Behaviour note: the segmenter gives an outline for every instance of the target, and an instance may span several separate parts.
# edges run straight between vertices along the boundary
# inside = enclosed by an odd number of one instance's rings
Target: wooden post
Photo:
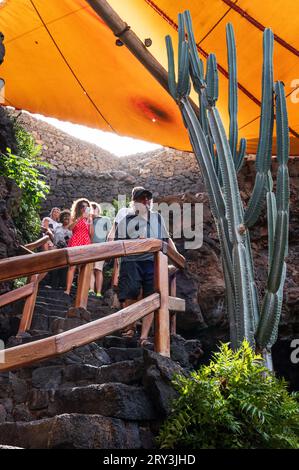
[[[77,294],[76,296],[75,307],[81,307],[85,309],[87,308],[88,298],[88,294],[90,286],[91,272],[93,268],[93,263],[88,263],[81,267],[79,275],[78,284]]]
[[[176,314],[175,312],[171,312],[170,323],[170,333],[171,335],[175,335],[176,333]],[[170,294],[172,297],[176,297],[176,274],[175,274],[171,277],[170,286]]]
[[[120,262],[118,258],[115,258],[114,260],[113,271],[112,275],[111,284],[112,288],[116,288],[118,285],[119,274],[120,266]]]
[[[166,357],[170,357],[170,339],[169,316],[169,297],[168,274],[168,258],[160,251],[155,254],[155,289],[160,295],[160,308],[155,313],[155,351]]]
[[[28,279],[28,284],[30,283],[34,283],[34,288],[32,293],[26,300],[23,308],[23,312],[17,335],[19,335],[25,332],[30,329],[36,301],[39,285],[39,274],[35,274]]]

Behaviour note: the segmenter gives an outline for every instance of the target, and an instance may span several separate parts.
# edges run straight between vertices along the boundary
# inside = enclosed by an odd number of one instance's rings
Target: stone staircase
[[[137,337],[132,339],[123,338],[119,335],[109,336],[63,355],[19,370],[0,374],[0,446],[12,446],[26,448],[93,448],[112,449],[155,448],[155,439],[161,423],[170,410],[171,400],[176,396],[171,381],[174,373],[185,373],[196,364],[202,353],[200,342],[196,340],[185,340],[177,335],[171,338],[171,359],[165,358],[148,349],[137,347]],[[62,291],[40,287],[31,330],[21,338],[11,337],[5,346],[10,347],[56,334],[105,316],[113,312],[109,295],[103,299],[89,298],[87,310],[71,308],[71,300]]]

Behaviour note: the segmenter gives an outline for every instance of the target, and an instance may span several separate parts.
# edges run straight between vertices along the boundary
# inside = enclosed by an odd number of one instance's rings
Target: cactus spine
[[[269,29],[264,30],[263,43],[263,55],[262,104],[259,141],[256,159],[256,177],[254,187],[247,209],[244,209],[238,186],[237,173],[242,166],[246,150],[246,140],[242,138],[238,146],[238,96],[236,48],[232,24],[228,24],[226,30],[227,50],[229,73],[229,111],[230,121],[229,136],[227,137],[220,115],[216,106],[218,98],[218,73],[215,54],[208,55],[205,79],[203,63],[198,55],[189,10],[179,15],[179,78],[176,84],[172,42],[170,36],[166,38],[169,66],[169,89],[180,108],[196,158],[201,168],[220,242],[223,271],[226,285],[227,309],[229,319],[232,348],[237,348],[245,338],[257,349],[269,350],[276,340],[282,305],[283,286],[285,282],[288,228],[289,198],[289,179],[288,175],[289,139],[286,103],[283,84],[279,81],[275,85],[277,133],[277,155],[279,166],[278,170],[276,195],[274,195],[270,169],[271,163],[274,111],[273,53],[273,32]],[[266,198],[267,204],[269,243],[269,263],[267,289],[263,300],[260,305],[254,278],[254,269],[250,241],[249,228],[257,221]],[[189,102],[190,78],[199,97],[200,111],[199,118],[195,113]]]

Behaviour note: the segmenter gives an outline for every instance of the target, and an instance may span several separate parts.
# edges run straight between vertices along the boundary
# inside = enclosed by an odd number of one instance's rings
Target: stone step
[[[36,304],[37,305],[47,308],[51,307],[52,310],[53,306],[55,309],[59,310],[60,308],[64,310],[71,306],[74,302],[75,299],[65,296],[67,298],[57,298],[49,294],[48,296],[38,295],[37,299]],[[105,301],[101,299],[97,299],[89,298],[88,301],[87,310],[91,312],[98,311],[96,310],[102,309],[107,312],[112,313],[118,309],[112,309]]]
[[[120,382],[128,385],[137,384],[141,384],[143,373],[143,359],[136,359],[138,360],[125,361],[113,364],[103,365],[99,367],[87,364],[79,364],[48,366],[42,366],[37,368],[32,371],[31,382],[31,386],[38,389],[49,390],[56,390],[62,386],[88,385],[93,384],[102,384],[110,382]]]
[[[119,363],[112,363],[106,351],[93,343],[52,360],[17,371],[0,374],[0,445],[9,445],[27,448],[112,448],[127,448],[127,441],[119,437],[119,430],[125,429],[128,434],[133,429],[135,433],[133,441],[136,448],[154,448],[154,442],[151,429],[156,432],[162,419],[169,413],[172,401],[177,396],[170,382],[175,374],[184,373],[183,369],[168,358],[144,349],[143,358]],[[115,432],[118,437],[114,442]]]
[[[40,286],[38,291],[38,295],[40,295],[46,298],[48,298],[52,297],[59,300],[65,300],[67,301],[68,299],[76,294],[76,288],[72,288],[71,291],[71,295],[70,297],[65,294],[63,289],[54,289],[50,287],[51,288],[45,288],[44,286]]]
[[[50,296],[46,296],[39,294],[37,297],[36,302],[39,303],[49,305],[55,305],[60,307],[65,308],[69,306],[71,302],[71,299],[67,296],[66,295],[64,299],[56,298],[54,295]]]
[[[11,445],[29,449],[57,449],[61,448],[66,449],[135,449],[142,448],[149,449],[154,447],[154,437],[149,427],[145,425],[139,427],[137,423],[124,421],[120,419],[112,418],[99,415],[73,414],[63,414],[55,417],[28,422],[11,422],[0,424],[0,445]]]
[[[79,364],[83,365],[85,364],[94,366],[99,367],[103,365],[111,364],[112,361],[106,350],[94,342],[89,344],[75,349],[67,353],[45,361],[38,363],[36,367],[59,366],[63,366],[71,364]]]
[[[33,315],[32,323],[31,328],[34,330],[41,330],[48,331],[50,334],[52,331],[52,326],[55,321],[59,319],[64,320],[62,317],[49,316],[44,314],[38,313]]]
[[[60,388],[54,392],[54,395],[50,398],[48,408],[48,415],[53,416],[65,413],[98,414],[105,416],[122,419],[130,421],[149,421],[158,419],[157,413],[152,402],[143,387],[130,385],[115,382],[113,383],[96,384],[66,388]]]
[[[34,315],[43,314],[43,315],[61,317],[65,317],[67,311],[67,307],[57,307],[56,305],[44,304],[36,303],[34,311]]]
[[[49,331],[45,330],[41,330],[32,329],[28,332],[34,337],[37,336],[49,336],[52,334]]]
[[[103,347],[107,348],[136,348],[138,344],[138,339],[136,335],[132,338],[128,338],[124,337],[121,336],[120,332],[119,335],[113,335],[107,336],[104,338],[102,340]]]
[[[128,360],[134,360],[143,356],[143,348],[129,348],[131,349],[126,348],[110,347],[107,351],[112,362],[113,363],[120,362]]]

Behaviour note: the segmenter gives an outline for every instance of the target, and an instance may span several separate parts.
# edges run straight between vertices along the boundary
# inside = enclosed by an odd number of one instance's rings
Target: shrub
[[[262,357],[255,354],[245,340],[240,349],[234,352],[230,348],[228,344],[223,344],[218,352],[214,356],[209,365],[201,367],[198,372],[192,372],[190,377],[177,376],[173,382],[179,393],[179,398],[174,401],[172,413],[162,427],[158,439],[161,448],[173,448],[178,446],[192,449],[215,448],[299,448],[299,407],[298,394],[288,392],[286,381],[277,378],[264,367]]]
[[[18,186],[22,191],[22,196],[21,203],[18,214],[14,219],[16,227],[23,241],[27,243],[37,239],[40,233],[40,222],[39,211],[41,202],[46,196],[49,191],[49,186],[46,184],[44,175],[40,171],[40,167],[51,167],[40,158],[41,146],[37,146],[32,136],[22,128],[19,124],[15,123],[14,126],[17,143],[18,155],[13,154],[9,148],[6,153],[1,155],[0,170],[3,175],[14,180]]]

